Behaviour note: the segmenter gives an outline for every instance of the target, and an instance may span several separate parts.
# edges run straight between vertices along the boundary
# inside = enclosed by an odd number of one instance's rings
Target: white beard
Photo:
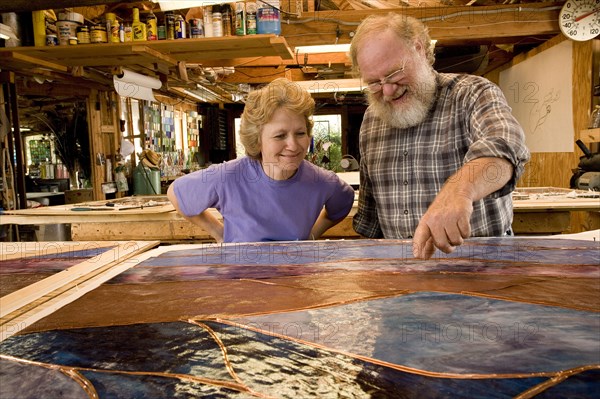
[[[416,84],[405,86],[399,86],[396,91],[392,96],[385,96],[377,97],[377,95],[367,94],[368,101],[375,115],[388,124],[397,128],[406,128],[418,125],[425,119],[435,99],[436,87],[436,82],[435,75],[432,68],[427,63],[422,63],[419,69],[415,74],[421,78]],[[408,97],[405,102],[399,105],[394,105],[390,101],[406,90],[404,95]]]

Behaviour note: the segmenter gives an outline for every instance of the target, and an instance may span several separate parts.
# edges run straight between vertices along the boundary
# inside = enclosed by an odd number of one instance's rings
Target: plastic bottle
[[[119,43],[120,41],[120,32],[121,26],[118,21],[118,20],[115,19],[110,22],[111,26],[110,29],[110,40],[108,40],[112,43]]]
[[[132,42],[133,40],[133,32],[131,24],[132,23],[126,22],[123,23],[124,37],[124,42]]]
[[[157,28],[157,19],[154,13],[153,13],[151,9],[150,11],[146,18],[147,40],[156,40],[158,39]]]
[[[147,39],[146,28],[146,24],[141,22],[139,16],[139,8],[133,8],[133,18],[132,27],[133,37],[133,41],[146,41]]]

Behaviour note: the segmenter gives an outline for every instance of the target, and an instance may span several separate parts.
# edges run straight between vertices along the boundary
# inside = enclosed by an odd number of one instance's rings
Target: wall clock
[[[567,0],[563,6],[559,14],[559,26],[564,35],[573,40],[580,41],[590,40],[600,34],[600,0]]]

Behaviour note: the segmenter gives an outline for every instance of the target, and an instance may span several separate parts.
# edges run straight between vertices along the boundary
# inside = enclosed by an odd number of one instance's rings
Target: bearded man
[[[367,17],[358,28],[351,44],[350,55],[355,71],[365,83],[369,106],[364,116],[360,134],[360,186],[358,208],[352,226],[361,235],[372,238],[413,238],[413,256],[424,259],[430,258],[437,248],[446,253],[452,252],[469,237],[512,235],[512,200],[510,195],[530,156],[526,147],[523,130],[512,114],[503,94],[496,85],[479,76],[439,73],[433,69],[434,58],[433,47],[426,27],[416,18],[391,13]]]

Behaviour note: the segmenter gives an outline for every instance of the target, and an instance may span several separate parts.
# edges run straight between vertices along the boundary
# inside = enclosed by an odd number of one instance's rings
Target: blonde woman
[[[218,242],[282,241],[316,239],[348,215],[354,200],[354,190],[334,173],[313,165],[304,159],[311,141],[312,120],[315,104],[309,93],[283,77],[249,94],[241,120],[240,139],[246,150],[246,156],[238,159],[215,165],[179,178],[170,186],[167,194],[177,211],[190,221],[203,228]],[[223,216],[223,224],[209,212],[207,208],[216,208]]]

